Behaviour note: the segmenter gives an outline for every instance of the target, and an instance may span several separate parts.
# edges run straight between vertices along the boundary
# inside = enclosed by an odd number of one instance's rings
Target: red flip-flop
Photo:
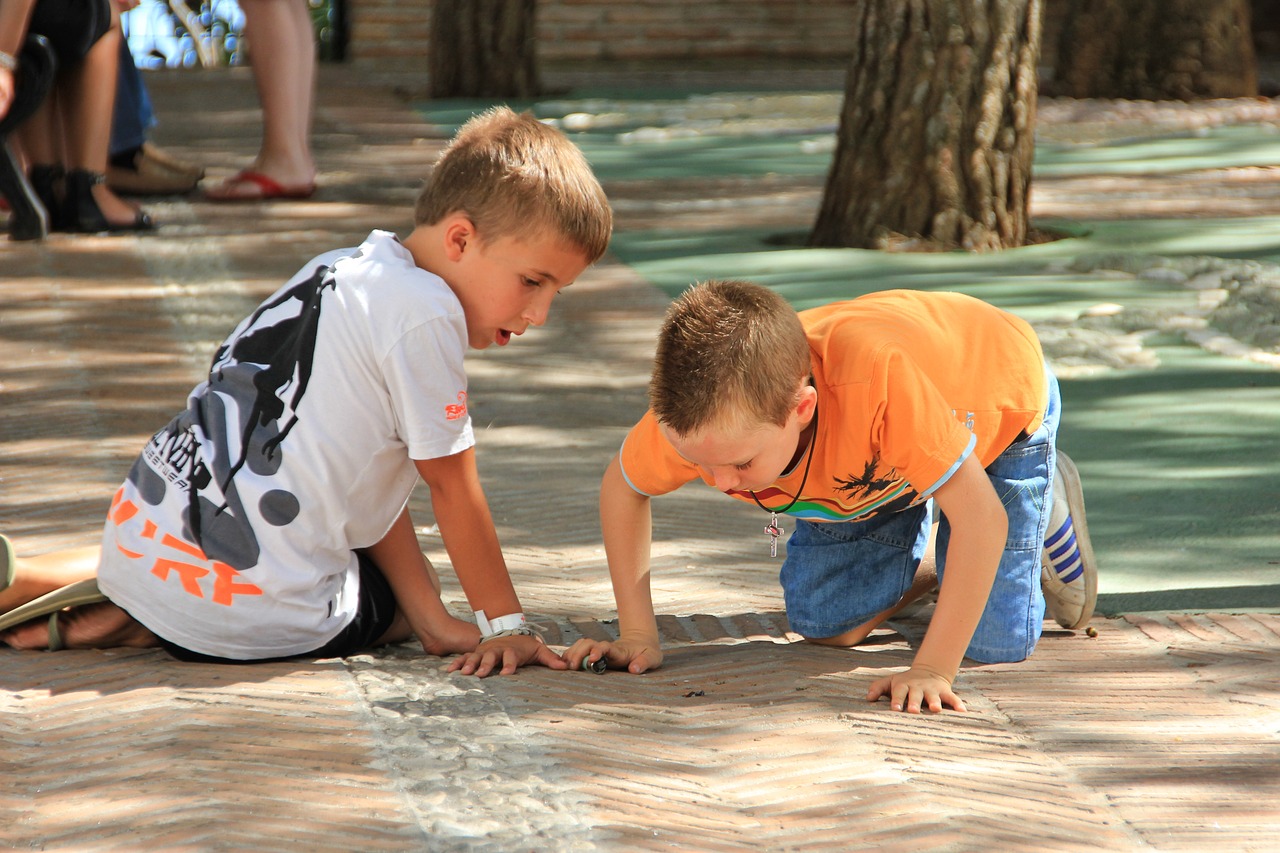
[[[314,182],[304,185],[286,186],[263,174],[252,170],[243,170],[236,175],[205,191],[204,196],[207,200],[218,202],[250,202],[277,199],[305,199],[311,197],[317,189]]]

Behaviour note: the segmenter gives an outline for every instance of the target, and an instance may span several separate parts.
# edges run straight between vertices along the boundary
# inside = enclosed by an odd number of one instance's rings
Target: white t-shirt
[[[314,259],[237,327],[215,354],[208,379],[190,392],[187,409],[151,439],[115,497],[105,526],[99,584],[103,592],[156,634],[186,649],[219,657],[251,659],[307,653],[325,644],[350,623],[358,602],[359,576],[354,550],[379,542],[403,509],[418,478],[412,461],[453,455],[474,445],[463,365],[467,336],[462,306],[442,279],[416,266],[410,253],[391,233],[374,231],[361,247],[326,253]]]

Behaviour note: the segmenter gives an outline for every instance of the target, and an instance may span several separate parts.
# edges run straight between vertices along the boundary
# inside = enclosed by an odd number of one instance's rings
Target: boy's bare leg
[[[439,578],[421,550],[407,507],[381,540],[365,550],[365,554],[376,564],[392,588],[397,604],[397,614],[392,626],[380,639],[380,643],[396,642],[417,635],[428,654],[444,655],[473,650],[480,635],[474,623],[462,621],[448,613],[441,599]]]
[[[398,606],[393,623],[384,634],[375,642],[379,646],[406,641],[414,636],[413,630],[403,611]],[[426,563],[428,577],[437,594],[441,593],[441,585],[437,573],[428,559]]]
[[[81,548],[68,549],[31,557],[17,559],[13,584],[0,592],[0,613],[5,613],[40,596],[73,583],[95,577],[100,555],[100,546],[89,546]]]

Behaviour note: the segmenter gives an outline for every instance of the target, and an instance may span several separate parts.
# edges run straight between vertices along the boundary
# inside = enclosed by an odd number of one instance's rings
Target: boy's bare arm
[[[562,655],[571,668],[579,668],[583,659],[605,657],[611,665],[636,673],[659,667],[663,661],[650,587],[651,514],[649,498],[635,492],[624,480],[617,456],[607,468],[601,483],[600,505],[603,539],[619,617],[619,641],[612,643],[581,639]]]
[[[414,460],[417,470],[430,489],[434,514],[445,547],[471,608],[476,611],[483,610],[489,620],[521,612],[521,607],[505,563],[491,514],[479,480],[473,447],[453,455],[426,460]],[[514,672],[519,665],[535,662],[563,669],[561,660],[536,638],[528,636],[509,636],[483,642],[478,650],[451,665],[451,670],[460,670],[465,674],[487,675],[496,665],[501,664],[503,674]]]
[[[982,616],[1007,538],[1008,516],[978,460],[971,455],[934,495],[939,510],[946,515],[951,528],[945,574],[935,611],[910,670],[874,681],[869,690],[868,700],[888,695],[894,709],[918,713],[923,705],[936,712],[946,705],[964,711],[964,705],[951,687],[972,636]]]
[[[415,461],[417,469],[430,490],[434,515],[447,552],[472,609],[481,610],[491,619],[521,611],[520,603],[510,579],[489,508],[480,483],[473,447],[451,456]]]

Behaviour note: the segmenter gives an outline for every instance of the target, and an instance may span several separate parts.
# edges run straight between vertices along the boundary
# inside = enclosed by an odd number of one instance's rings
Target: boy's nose
[[[524,318],[532,325],[537,326],[544,325],[548,317],[552,299],[554,295],[549,295],[544,297],[540,296],[534,299],[530,304],[525,312]]]
[[[728,491],[737,488],[741,482],[741,477],[734,469],[712,469],[711,474],[717,489],[721,491]]]

